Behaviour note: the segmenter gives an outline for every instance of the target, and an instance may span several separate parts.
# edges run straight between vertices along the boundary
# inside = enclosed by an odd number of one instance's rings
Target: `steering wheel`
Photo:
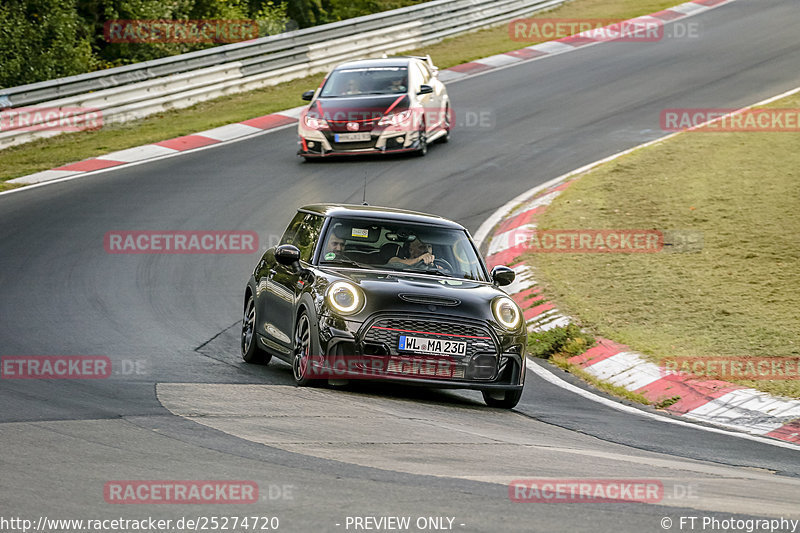
[[[442,270],[449,274],[453,274],[454,270],[451,264],[446,260],[437,258],[430,264],[425,264],[423,260],[418,261],[412,266],[415,268],[424,268],[430,270]]]
[[[426,265],[430,268],[434,268],[438,267],[439,270],[442,270],[449,274],[453,274],[454,270],[451,264],[447,260],[436,258],[431,265]]]
[[[455,272],[452,265],[445,259],[434,259],[433,264],[444,270],[449,274]]]

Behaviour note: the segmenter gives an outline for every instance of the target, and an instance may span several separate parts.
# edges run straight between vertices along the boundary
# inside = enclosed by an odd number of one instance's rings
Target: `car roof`
[[[380,58],[362,59],[344,62],[336,66],[334,70],[337,70],[345,68],[384,67],[391,67],[408,66],[410,62],[417,59],[413,57],[392,57],[388,58]]]
[[[336,217],[375,220],[387,220],[436,226],[461,230],[465,229],[462,225],[439,216],[424,213],[401,209],[377,206],[346,204],[323,203],[303,206],[298,210],[330,217]]]

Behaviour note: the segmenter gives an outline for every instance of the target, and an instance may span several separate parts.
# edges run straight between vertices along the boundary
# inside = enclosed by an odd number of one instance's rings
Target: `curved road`
[[[681,22],[696,25],[698,37],[650,43],[608,43],[450,83],[449,89],[457,116],[490,116],[490,127],[457,127],[451,144],[433,146],[427,157],[303,164],[295,158],[295,131],[291,128],[181,156],[0,196],[0,355],[107,355],[115,372],[109,379],[74,381],[0,380],[0,517],[75,518],[277,515],[282,531],[349,531],[347,516],[398,516],[423,517],[451,517],[453,531],[662,531],[662,517],[673,519],[671,530],[679,531],[680,516],[800,518],[800,456],[796,451],[623,414],[550,385],[530,373],[523,400],[513,413],[485,408],[476,393],[409,390],[362,385],[349,390],[297,389],[286,365],[248,366],[238,358],[237,333],[244,282],[256,259],[255,255],[107,255],[102,236],[110,230],[254,230],[263,247],[275,242],[297,205],[319,201],[360,202],[365,174],[368,202],[443,214],[474,229],[505,201],[544,181],[615,152],[661,136],[658,113],[665,107],[740,107],[796,87],[800,70],[800,13],[794,0],[742,0]],[[108,480],[252,479],[260,486],[261,502],[251,505],[114,505],[104,502],[103,487]],[[510,480],[531,477],[652,479],[664,484],[664,496],[655,503],[511,503],[508,492]]]

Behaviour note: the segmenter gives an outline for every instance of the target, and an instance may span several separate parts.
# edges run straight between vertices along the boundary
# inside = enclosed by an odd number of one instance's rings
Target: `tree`
[[[91,29],[76,12],[76,0],[4,0],[0,6],[0,87],[12,87],[92,71],[97,65],[92,53],[91,40]]]

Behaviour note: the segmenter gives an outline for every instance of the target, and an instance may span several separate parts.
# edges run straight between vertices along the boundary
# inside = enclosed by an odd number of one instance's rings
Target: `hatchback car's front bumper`
[[[499,332],[488,324],[475,320],[434,315],[402,315],[381,313],[372,316],[362,323],[350,321],[331,315],[320,316],[319,337],[322,356],[318,360],[326,369],[325,377],[339,379],[387,380],[428,387],[485,390],[521,390],[524,384],[526,348],[525,333]],[[454,339],[467,344],[464,355],[436,356],[409,353],[398,348],[399,335],[415,335],[438,339]]]
[[[346,142],[336,142],[336,133],[328,129],[310,129],[301,124],[298,128],[299,140],[299,145],[298,155],[306,157],[322,157],[338,155],[368,154],[373,153],[381,154],[407,152],[414,151],[420,148],[420,135],[418,131],[410,131],[390,127],[373,129],[370,133],[370,140],[366,141]]]

